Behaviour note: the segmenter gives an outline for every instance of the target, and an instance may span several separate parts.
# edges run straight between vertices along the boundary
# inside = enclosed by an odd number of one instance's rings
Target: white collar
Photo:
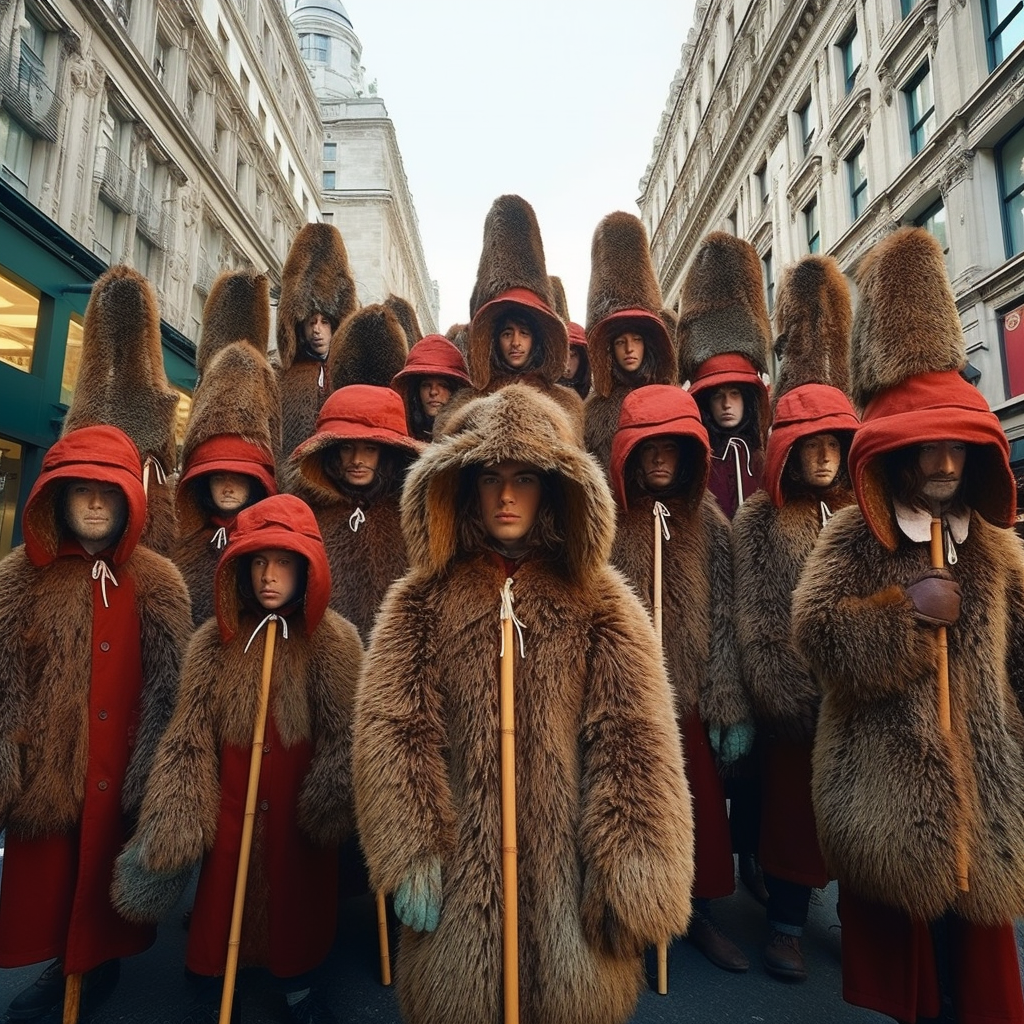
[[[907,506],[894,498],[893,503],[897,522],[901,530],[907,538],[916,543],[926,543],[930,541],[932,516],[929,511],[921,508]],[[970,518],[969,510],[951,511],[942,514],[943,522],[956,544],[962,544],[968,534]]]

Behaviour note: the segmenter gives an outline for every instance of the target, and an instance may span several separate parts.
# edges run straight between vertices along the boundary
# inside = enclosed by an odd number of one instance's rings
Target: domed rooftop
[[[342,3],[338,0],[291,0],[289,16],[299,12],[320,13],[326,15],[333,15],[342,18],[350,28],[353,28],[352,23]]]

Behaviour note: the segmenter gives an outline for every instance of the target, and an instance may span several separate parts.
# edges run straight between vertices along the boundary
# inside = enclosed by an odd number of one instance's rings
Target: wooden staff
[[[515,733],[513,684],[514,651],[513,622],[511,608],[511,581],[507,581],[502,607],[502,648],[500,676],[501,790],[503,902],[503,968],[504,1024],[519,1024],[517,839],[516,822]]]
[[[940,729],[948,737],[950,744],[955,743],[952,731],[949,685],[947,630],[945,626],[937,627],[937,653],[936,662],[938,689],[938,718]],[[943,543],[941,519],[933,516],[931,520],[930,551],[932,569],[946,569]],[[967,847],[962,834],[958,834],[956,840],[956,865],[959,890],[965,892],[969,891],[968,875],[969,871],[969,860]]]
[[[388,931],[385,900],[385,893],[379,890],[376,894],[376,906],[381,978],[382,985],[390,986],[392,982],[391,974]]]
[[[663,520],[661,512],[662,504],[656,501],[654,505],[654,572],[652,601],[653,613],[653,622],[659,650],[663,648],[662,603],[662,542]],[[663,995],[668,995],[667,941],[659,941],[656,946],[657,966],[657,993]]]
[[[75,973],[67,976],[65,982],[64,1002],[63,1007],[62,1024],[77,1024],[79,1017],[80,1002],[83,978],[82,973]]]
[[[245,809],[228,944],[226,965],[218,1024],[230,1024],[239,954],[241,928],[254,824],[255,812],[269,700],[271,673],[277,626],[277,617],[271,617],[267,623],[259,700],[254,728]]]

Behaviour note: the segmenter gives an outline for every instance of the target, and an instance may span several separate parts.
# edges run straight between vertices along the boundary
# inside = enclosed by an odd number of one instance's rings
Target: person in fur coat
[[[539,226],[533,208],[518,195],[504,195],[495,200],[485,220],[483,242],[474,289],[470,301],[471,322],[468,328],[466,359],[472,386],[456,395],[442,410],[435,421],[435,432],[444,433],[449,418],[461,405],[479,395],[491,393],[509,383],[526,382],[549,396],[568,414],[582,440],[582,402],[576,393],[558,385],[568,359],[567,327],[555,309]]]
[[[566,366],[558,382],[561,386],[571,388],[585,401],[591,390],[591,372],[585,331],[582,326],[571,321],[563,283],[558,276],[549,275],[554,310],[566,325],[569,344]]]
[[[416,343],[410,350],[404,368],[391,380],[391,387],[401,396],[405,407],[408,432],[414,438],[426,442],[431,441],[435,418],[456,392],[471,384],[463,357],[457,348],[442,335],[428,335]]]
[[[203,331],[197,353],[199,375],[182,448],[182,471],[174,494],[179,530],[171,555],[189,587],[194,625],[198,627],[214,613],[213,586],[216,566],[239,511],[276,492],[275,455],[279,454],[281,431],[280,400],[277,378],[266,358],[269,335],[269,285],[266,275],[236,270],[219,275],[212,288],[203,311]]]
[[[398,955],[398,997],[408,1024],[498,1024],[502,1018],[502,909],[498,689],[502,591],[510,587],[523,645],[515,663],[516,807],[518,826],[520,1019],[568,1024],[621,1024],[631,1015],[643,980],[643,947],[686,930],[694,851],[690,803],[665,672],[645,610],[621,576],[607,564],[614,532],[614,506],[598,465],[578,447],[574,428],[554,402],[529,385],[513,384],[462,407],[449,434],[432,444],[409,473],[401,511],[412,567],[386,596],[373,636],[357,701],[354,764],[357,823],[375,888],[395,893],[395,908],[405,922]]]
[[[406,571],[407,561],[400,520],[399,502],[407,468],[425,446],[407,433],[405,410],[400,397],[392,389],[363,385],[351,385],[334,392],[322,410],[313,436],[293,453],[289,467],[289,490],[311,505],[320,527],[334,582],[330,606],[354,624],[365,644],[369,637],[379,606],[389,585]]]
[[[0,660],[5,678],[0,694],[0,826],[7,831],[0,901],[0,967],[15,967],[57,957],[38,982],[16,996],[9,1011],[15,1019],[41,1017],[62,1002],[65,975],[87,972],[83,1003],[87,1009],[117,980],[117,958],[142,952],[155,940],[155,930],[128,922],[112,908],[109,892],[114,861],[140,808],[144,783],[176,692],[180,661],[192,624],[184,581],[170,561],[138,543],[147,518],[140,455],[132,441],[116,427],[100,425],[69,431],[48,450],[23,512],[24,542],[0,562]]]
[[[746,500],[733,519],[732,535],[735,575],[734,614],[744,680],[754,708],[760,741],[762,809],[759,857],[768,894],[767,917],[771,934],[761,957],[768,973],[783,980],[804,981],[808,975],[799,939],[805,925],[813,887],[822,887],[830,880],[818,844],[811,798],[811,752],[821,691],[790,637],[791,601],[800,570],[832,515],[855,502],[846,471],[846,457],[858,422],[845,391],[849,386],[849,340],[852,315],[848,285],[834,258],[811,255],[788,269],[781,280],[775,309],[781,370],[773,395],[773,429],[767,444],[765,488]]]
[[[645,230],[637,216],[620,211],[604,217],[593,235],[586,332],[594,389],[587,399],[584,411],[584,444],[607,471],[610,464],[611,448],[624,398],[634,389],[651,384],[672,385],[678,382],[676,353],[662,307],[662,295],[653,269]]]
[[[358,306],[355,285],[342,235],[332,224],[308,223],[299,230],[291,246],[282,271],[281,294],[277,311],[276,344],[282,404],[282,455],[286,460],[296,446],[312,434],[321,407],[333,388],[327,366],[334,334],[342,323]]]
[[[686,771],[694,802],[696,853],[696,872],[693,892],[695,908],[687,938],[716,965],[729,971],[745,971],[749,965],[746,955],[720,931],[712,916],[710,900],[734,892],[734,869],[723,785],[715,763],[715,754],[729,764],[746,753],[753,738],[751,709],[740,679],[732,620],[732,573],[728,523],[705,488],[709,458],[707,435],[692,397],[673,385],[651,385],[631,390],[624,396],[618,429],[612,441],[610,474],[619,509],[612,560],[650,609],[654,595],[654,526],[663,531],[662,560],[662,641],[669,678],[675,694],[675,717],[686,754]],[[666,511],[664,518],[653,514],[658,506]]]
[[[295,496],[278,494],[239,512],[231,542],[218,563],[215,585],[216,615],[197,630],[188,648],[177,702],[147,783],[136,836],[121,860],[114,894],[123,912],[142,921],[154,916],[145,884],[146,873],[170,876],[203,860],[189,930],[186,964],[199,992],[190,1020],[216,1022],[220,993],[217,978],[224,974],[256,710],[260,691],[264,626],[272,615],[280,619],[272,666],[270,695],[241,938],[240,963],[267,967],[286,991],[288,1019],[297,1022],[333,1020],[310,992],[309,973],[324,960],[334,939],[336,919],[337,847],[352,831],[351,773],[351,717],[363,654],[355,627],[327,607],[332,581],[320,534],[311,510]]]
[[[823,690],[813,757],[812,794],[822,852],[839,880],[844,999],[906,1022],[939,1016],[944,990],[960,1024],[1024,1021],[1024,1010],[1013,923],[1024,911],[1024,730],[1020,705],[1024,663],[1024,553],[1012,530],[1015,497],[1006,437],[983,397],[960,376],[967,353],[939,242],[923,229],[904,228],[881,240],[859,263],[856,280],[859,296],[852,343],[853,398],[865,410],[848,458],[857,505],[837,513],[803,567],[793,599],[792,626],[795,643]],[[938,627],[946,628],[950,729],[941,725]],[[935,516],[946,569],[934,569],[929,540]]]

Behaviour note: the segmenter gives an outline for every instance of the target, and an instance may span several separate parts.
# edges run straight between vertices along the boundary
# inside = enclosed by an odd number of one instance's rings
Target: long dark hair
[[[423,407],[420,395],[420,387],[422,380],[426,377],[439,377],[444,379],[448,385],[450,393],[449,401],[464,384],[460,380],[438,373],[427,373],[410,378],[407,384],[410,415],[410,433],[419,440],[428,441],[432,439],[433,419],[428,417]]]
[[[743,398],[744,406],[744,413],[737,427],[727,430],[718,426],[710,409],[710,401],[717,388],[708,388],[697,393],[695,397],[703,423],[708,432],[712,454],[720,458],[730,438],[738,437],[745,441],[752,451],[762,448],[762,439],[758,396],[753,386],[745,383],[736,382],[722,386],[738,388]]]
[[[338,490],[361,506],[369,506],[379,499],[401,489],[406,471],[414,458],[413,454],[384,443],[374,442],[379,444],[379,454],[377,467],[372,482],[364,487],[354,487],[346,482],[339,466],[337,452],[341,445],[333,446],[325,452],[323,464],[324,473]],[[332,458],[327,458],[327,452],[333,454]]]
[[[652,496],[660,500],[685,494],[688,486],[693,479],[693,467],[702,447],[696,439],[677,435],[668,434],[664,435],[653,435],[637,444],[629,454],[623,471],[627,492],[627,498],[635,498],[645,495]],[[641,463],[641,450],[646,440],[654,440],[659,438],[670,438],[676,442],[678,453],[676,472],[669,487],[655,491],[647,486]]]
[[[619,365],[614,353],[614,339],[609,340],[612,377],[615,383],[625,385],[632,389],[647,385],[655,382],[657,370],[657,360],[651,344],[646,335],[641,334],[644,340],[644,354],[640,364],[636,370],[627,372]]]
[[[914,444],[893,451],[884,456],[884,468],[893,498],[908,507],[930,510],[929,503],[922,493],[926,478],[919,465],[920,444]],[[954,502],[962,504],[962,497],[964,486],[972,460],[973,445],[968,444],[960,488]],[[977,455],[973,459],[977,465]]]
[[[515,311],[505,313],[497,319],[492,333],[490,355],[490,367],[492,375],[525,374],[538,370],[543,366],[545,359],[544,341],[537,320],[525,310],[516,309]],[[526,364],[521,368],[514,368],[507,363],[501,353],[499,339],[502,332],[510,324],[518,324],[525,327],[530,331],[532,339],[531,351]]]

